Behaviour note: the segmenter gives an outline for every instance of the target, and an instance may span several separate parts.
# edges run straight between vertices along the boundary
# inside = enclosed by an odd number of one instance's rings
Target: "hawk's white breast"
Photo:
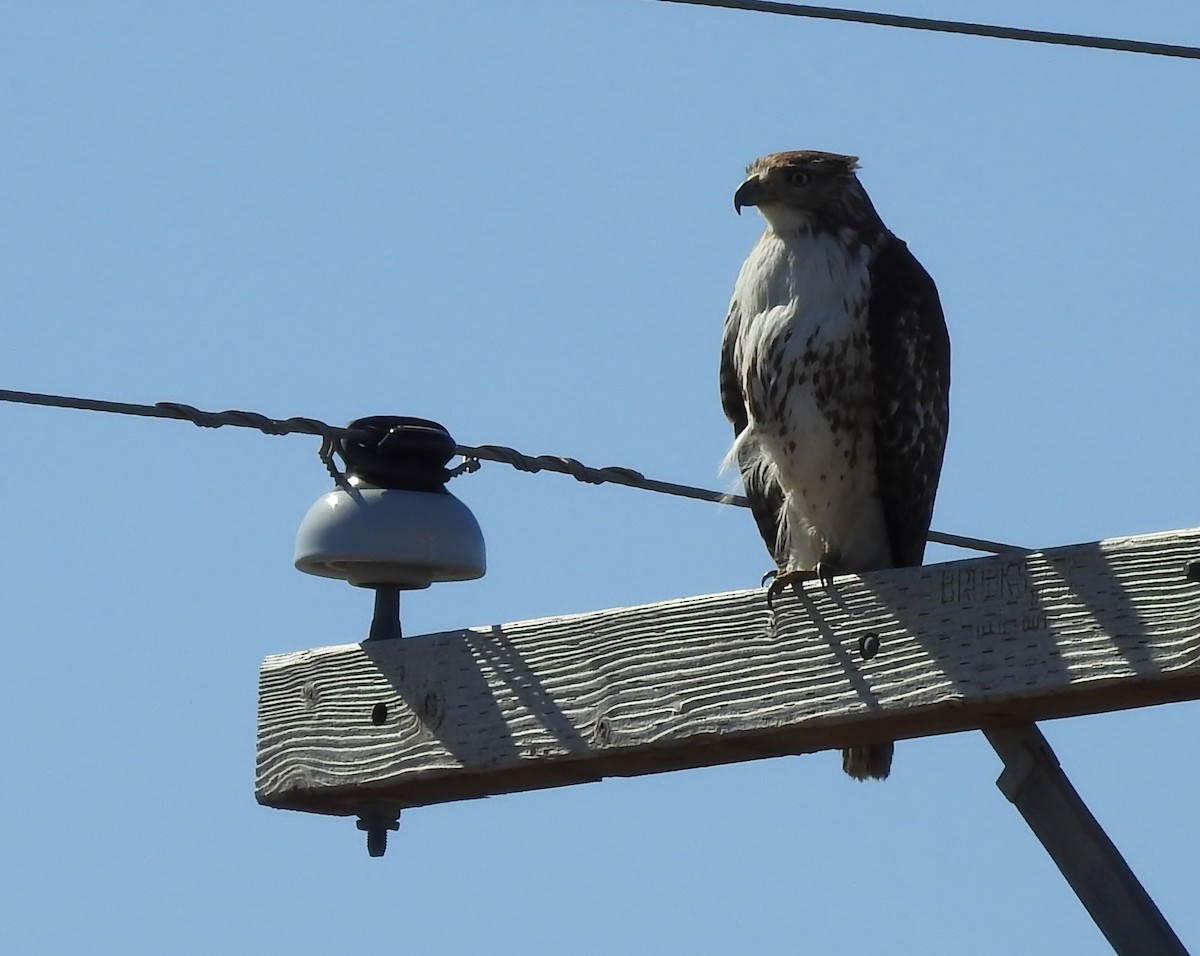
[[[848,571],[867,571],[891,566],[891,552],[879,496],[876,468],[871,360],[867,330],[870,250],[847,237],[798,230],[783,236],[768,228],[744,263],[735,286],[734,302],[742,318],[733,354],[750,420],[730,455],[756,450],[762,455],[759,466],[774,474],[786,495],[781,534],[791,569],[812,569],[822,560]]]

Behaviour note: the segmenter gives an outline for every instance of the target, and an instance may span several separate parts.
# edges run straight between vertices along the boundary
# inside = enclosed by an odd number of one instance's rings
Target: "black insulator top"
[[[449,473],[445,466],[456,453],[456,444],[444,427],[433,421],[418,418],[394,416],[372,416],[351,421],[348,428],[370,432],[371,438],[361,440],[341,439],[339,452],[346,464],[347,473],[378,487],[429,492],[444,492]]]

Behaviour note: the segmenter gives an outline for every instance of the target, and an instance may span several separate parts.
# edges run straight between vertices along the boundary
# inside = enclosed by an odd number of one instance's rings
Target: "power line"
[[[554,456],[529,456],[509,447],[496,445],[458,446],[457,453],[467,460],[486,460],[503,463],[525,472],[534,473],[545,470],[568,475],[582,482],[594,484],[613,483],[644,490],[718,503],[726,503],[748,508],[748,501],[743,497],[691,486],[651,479],[632,469],[613,466],[598,468],[587,466],[573,458]]]
[[[530,457],[505,446],[487,445],[478,447],[458,446],[457,452],[468,462],[462,471],[473,471],[469,464],[473,460],[483,459],[508,464],[520,470],[533,473],[544,470],[570,475],[580,481],[594,484],[615,483],[639,489],[748,508],[750,503],[744,496],[725,493],[651,479],[634,470],[620,467],[592,468],[570,458],[551,456]],[[927,537],[929,541],[957,547],[994,553],[1024,552],[1028,549],[979,538],[930,531]]]
[[[332,462],[333,443],[339,440],[370,440],[376,436],[367,430],[333,426],[316,419],[304,417],[273,419],[258,413],[236,410],[216,412],[203,411],[185,403],[167,402],[145,405],[14,390],[0,389],[0,401],[23,404],[187,421],[200,427],[215,428],[226,426],[252,428],[269,435],[306,434],[322,437],[321,457],[336,481],[340,476]],[[530,456],[509,447],[497,445],[466,446],[456,444],[455,453],[464,459],[463,464],[452,471],[452,476],[477,470],[481,460],[503,463],[527,473],[549,471],[568,475],[582,482],[594,484],[613,483],[642,490],[749,508],[749,501],[742,496],[648,478],[635,470],[621,467],[592,468],[572,458],[556,456]],[[1018,552],[1027,550],[983,539],[930,531],[928,541],[969,549],[995,553]]]
[[[873,12],[755,0],[660,0],[664,2],[819,19],[851,22],[918,30],[995,38],[1181,58],[1200,59],[1200,48],[1196,47],[1114,38],[1016,28],[960,21],[942,20]]]
[[[205,412],[186,404],[169,402],[146,405],[0,389],[0,400],[15,403],[94,411],[144,417],[164,418],[190,421],[200,427],[218,428],[224,425],[253,428],[270,435],[307,434],[334,439],[347,438],[352,439],[369,437],[369,432],[333,426],[311,418],[295,417],[283,420],[271,419],[257,413],[233,410],[218,412]]]

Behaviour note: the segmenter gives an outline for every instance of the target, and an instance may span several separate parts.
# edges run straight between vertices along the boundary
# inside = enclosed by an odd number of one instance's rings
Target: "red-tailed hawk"
[[[771,154],[752,163],[734,197],[735,209],[756,205],[768,225],[739,272],[724,330],[720,370],[721,400],[736,436],[727,460],[737,463],[756,523],[778,567],[769,600],[787,585],[817,576],[826,584],[836,572],[860,572],[919,565],[923,559],[948,429],[949,340],[935,284],[904,244],[886,228],[856,176],[857,158],[816,151]],[[894,746],[889,742],[844,750],[843,768],[856,779],[887,777]]]

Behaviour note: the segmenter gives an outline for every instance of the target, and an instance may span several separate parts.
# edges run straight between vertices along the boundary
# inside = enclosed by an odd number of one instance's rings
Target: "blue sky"
[[[2,386],[140,402],[168,400],[338,421],[385,412],[436,418],[463,444],[499,443],[712,487],[729,437],[715,391],[717,345],[732,281],[761,223],[730,208],[745,163],[764,152],[808,146],[858,154],[875,205],[938,281],[954,345],[953,425],[934,527],[1040,547],[1196,525],[1199,226],[1200,83],[1195,62],[689,8],[640,0],[412,3],[5,4],[0,44]],[[369,859],[352,821],[261,809],[252,799],[257,668],[264,655],[361,639],[370,623],[369,594],[291,569],[292,536],[308,505],[329,485],[312,439],[5,405],[5,693],[0,696],[2,950],[28,953],[417,951],[523,953],[1108,953],[1105,942],[994,782],[1001,765],[979,733],[903,742],[886,785],[854,785],[829,753],[426,808],[407,813],[384,861]],[[405,599],[404,628],[410,635],[754,586],[769,560],[744,511],[488,466],[452,486],[485,530],[490,572],[479,582],[442,585]],[[1199,941],[1196,703],[1044,724],[1066,770],[1186,943]],[[1200,11],[1189,3],[895,3],[891,11],[1200,45]],[[931,547],[929,561],[963,556]]]

